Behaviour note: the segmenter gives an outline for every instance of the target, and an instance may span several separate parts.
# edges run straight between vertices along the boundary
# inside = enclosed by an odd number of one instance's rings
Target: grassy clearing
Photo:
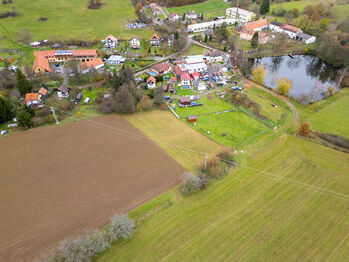
[[[202,55],[204,52],[205,50],[206,49],[202,47],[194,44],[191,44],[189,48],[185,53],[185,55]]]
[[[197,102],[202,103],[204,106],[182,108],[176,107],[176,112],[184,122],[187,122],[187,116],[192,115],[196,115],[197,119],[196,127],[192,123],[187,123],[192,127],[199,132],[205,135],[211,139],[222,145],[235,147],[257,136],[268,129],[265,125],[255,120],[246,114],[238,110],[234,112],[229,112],[218,114],[217,113],[234,109],[234,106],[224,101],[214,95],[209,99],[205,96],[201,96]]]
[[[150,111],[152,112],[134,114],[126,117],[129,122],[142,131],[150,138],[161,147],[178,162],[186,168],[190,170],[195,170],[205,154],[205,152],[212,153],[219,149],[218,145],[194,130],[184,123],[178,120],[168,111]]]
[[[6,35],[11,38],[15,38],[18,31],[24,28],[28,28],[34,35],[34,40],[46,39],[52,37],[56,37],[60,39],[74,38],[103,39],[109,34],[113,34],[119,38],[128,38],[135,34],[141,37],[145,36],[147,37],[152,33],[148,30],[132,31],[126,28],[128,21],[135,20],[134,8],[130,0],[104,0],[105,6],[98,10],[91,10],[87,8],[87,1],[75,0],[63,0],[57,1],[53,4],[51,1],[43,0],[32,1],[22,0],[17,0],[14,4],[8,5],[4,8],[10,8],[14,5],[21,16],[11,18],[1,19],[1,26],[6,29]],[[41,17],[48,17],[47,21],[43,22],[37,21]],[[6,45],[6,41],[1,41],[0,44]]]
[[[349,193],[349,155],[294,137],[284,136],[247,161],[240,167],[224,178],[210,185],[207,190],[184,198],[174,191],[168,193],[132,212],[131,216],[135,218],[141,217],[152,208],[158,207],[162,203],[172,203],[165,208],[148,217],[144,223],[140,224],[133,239],[120,242],[98,257],[96,261],[247,261],[302,261],[306,260],[329,261],[344,261],[349,255],[349,239],[347,238],[349,229],[348,209]]]
[[[305,6],[309,4],[316,3],[315,0],[313,1],[309,1],[309,0],[307,1],[296,1],[286,2],[278,4],[274,4],[270,5],[270,15],[272,12],[272,10],[280,6],[284,8],[286,11],[291,10],[295,8],[298,8],[299,11],[302,12]]]
[[[206,18],[225,15],[225,10],[230,7],[229,4],[226,3],[220,0],[209,0],[202,3],[195,4],[178,7],[169,8],[169,12],[175,12],[180,15],[183,15],[185,12],[194,11],[199,14],[200,13],[204,14],[204,18]]]
[[[292,101],[295,105],[300,114],[300,118],[302,122],[309,122],[311,126],[311,129],[320,131],[328,133],[337,134],[344,137],[349,138],[349,106],[348,108],[349,100],[349,89],[348,88],[340,90],[341,92],[324,100],[315,103],[310,105],[303,105],[296,102]]]
[[[335,5],[332,9],[334,16],[335,17],[337,21],[342,22],[348,17],[349,11],[349,4],[346,4],[342,5]]]

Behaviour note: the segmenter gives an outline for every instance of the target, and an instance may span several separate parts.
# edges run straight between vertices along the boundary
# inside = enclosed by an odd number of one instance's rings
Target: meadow
[[[320,101],[310,105],[302,105],[296,102],[293,102],[297,108],[300,114],[300,118],[302,122],[309,122],[312,130],[316,130],[322,132],[336,134],[349,139],[349,109],[348,105],[349,101],[349,88],[344,88],[338,93],[330,97],[325,100]]]
[[[175,12],[179,15],[183,15],[185,12],[194,11],[198,14],[202,13],[203,15],[204,13],[204,18],[206,18],[218,16],[224,16],[225,14],[225,10],[230,7],[230,5],[220,0],[209,0],[202,3],[200,3],[178,7],[168,8],[169,12]]]
[[[207,189],[202,192],[189,196],[183,196],[175,189],[135,210],[129,214],[136,220],[145,217],[145,221],[140,224],[133,238],[116,244],[96,258],[96,261],[245,261],[344,261],[349,255],[349,210],[348,206],[349,196],[349,155],[291,136],[284,135],[247,160],[225,177],[211,183]],[[158,208],[166,203],[166,208]]]

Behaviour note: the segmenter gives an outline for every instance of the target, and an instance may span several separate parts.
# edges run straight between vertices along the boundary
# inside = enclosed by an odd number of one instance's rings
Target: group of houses
[[[280,23],[276,21],[272,21],[269,25],[269,29],[275,32],[282,33],[288,35],[289,38],[296,40],[300,40],[304,42],[306,44],[314,43],[316,41],[316,37],[308,34],[303,33],[302,29],[296,27],[291,25],[285,24]]]
[[[26,92],[24,101],[22,101],[22,103],[28,106],[36,106],[41,104],[44,100],[48,93],[48,90],[43,87],[41,87],[39,91],[36,93],[27,93]]]
[[[47,50],[43,51],[39,51],[34,53],[35,58],[32,69],[35,74],[39,74],[49,72],[53,73],[53,69],[51,68],[49,63],[58,63],[72,61],[70,60],[81,62],[78,68],[81,73],[86,73],[92,70],[98,70],[104,67],[104,64],[101,58],[99,58],[96,50]]]

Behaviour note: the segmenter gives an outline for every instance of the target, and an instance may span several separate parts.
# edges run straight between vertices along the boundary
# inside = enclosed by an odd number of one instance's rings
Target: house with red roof
[[[268,23],[266,19],[262,19],[255,21],[244,24],[243,29],[247,31],[261,31],[268,28],[269,27]]]
[[[170,64],[166,62],[162,62],[164,63],[160,63],[155,65],[151,67],[151,71],[152,71],[158,74],[158,75],[162,75],[170,73],[172,71],[172,67],[171,64]]]
[[[200,73],[198,72],[193,72],[191,75],[191,77],[195,80],[199,80],[200,78]]]
[[[182,89],[186,89],[190,88],[191,82],[191,81],[190,77],[188,73],[183,73],[180,78],[181,82]]]
[[[150,76],[147,80],[147,85],[148,89],[152,89],[156,87],[156,79],[152,76]]]
[[[152,46],[160,46],[161,39],[160,38],[160,37],[155,34],[153,34],[150,38],[151,47]]]
[[[41,95],[38,93],[26,93],[24,103],[28,106],[37,105],[41,103]]]
[[[104,67],[104,64],[101,58],[97,58],[83,63],[79,65],[79,71],[83,74],[85,74],[92,70],[98,70]]]

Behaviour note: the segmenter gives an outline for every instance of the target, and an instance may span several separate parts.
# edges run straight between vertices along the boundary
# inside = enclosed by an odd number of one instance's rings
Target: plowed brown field
[[[36,129],[0,139],[0,261],[30,261],[45,251],[57,245],[59,241],[71,236],[80,234],[86,230],[99,228],[105,225],[113,215],[127,212],[172,187],[178,183],[184,169],[141,132],[119,116],[114,115],[90,120],[85,120],[62,126],[54,126]]]

